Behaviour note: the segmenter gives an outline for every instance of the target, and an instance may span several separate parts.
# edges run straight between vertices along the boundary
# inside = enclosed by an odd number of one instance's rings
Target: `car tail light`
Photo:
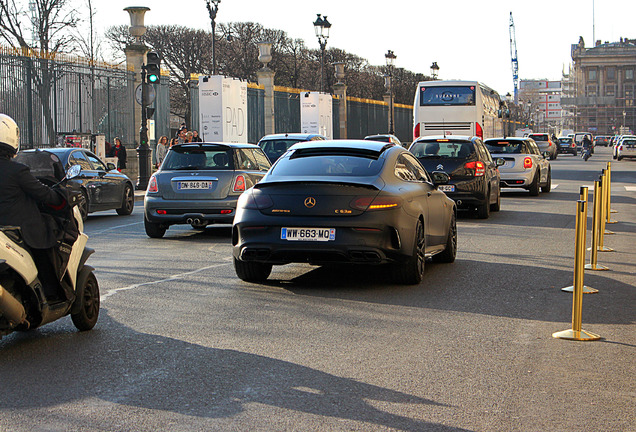
[[[576,146],[575,142],[574,144],[573,142],[571,145],[572,148],[575,148]]]
[[[362,211],[375,210],[382,210],[396,208],[401,205],[401,200],[396,197],[382,197],[378,196],[374,197],[366,196],[364,197],[358,197],[351,201],[350,206],[351,208]]]
[[[156,179],[157,178],[153,175],[150,179],[147,190],[147,192],[152,193],[157,193],[158,191],[158,187]]]
[[[161,215],[165,215],[168,213],[166,212],[168,211],[159,209],[155,211],[157,212],[156,213]]]
[[[476,136],[483,140],[483,130],[479,123],[477,121],[476,123]]]
[[[484,176],[485,174],[485,166],[483,162],[481,161],[475,161],[473,162],[468,162],[463,166],[467,169],[474,170],[474,176]]]
[[[524,169],[532,168],[533,164],[532,163],[532,158],[529,157],[525,157],[524,160]]]
[[[256,209],[263,210],[273,206],[274,204],[270,196],[258,190],[251,190],[244,193],[240,196],[237,204],[237,208]]]
[[[621,144],[618,148],[619,151],[622,151],[623,149],[623,145]]]
[[[236,192],[244,192],[245,190],[245,179],[243,175],[237,175],[234,182],[233,191]]]
[[[414,139],[417,139],[420,135],[420,124],[419,122],[415,125],[414,130]]]

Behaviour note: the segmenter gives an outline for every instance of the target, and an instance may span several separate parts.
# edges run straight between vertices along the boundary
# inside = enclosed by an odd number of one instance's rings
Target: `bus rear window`
[[[454,105],[452,106],[462,105],[466,106],[475,105],[475,86],[435,86],[429,87],[423,86],[419,88],[420,95],[419,93],[420,106],[437,106]]]

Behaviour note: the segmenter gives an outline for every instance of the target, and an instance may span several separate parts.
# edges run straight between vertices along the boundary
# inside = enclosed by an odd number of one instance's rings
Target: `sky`
[[[243,22],[257,22],[268,28],[283,30],[289,37],[303,39],[308,48],[320,48],[312,26],[318,13],[325,14],[332,25],[326,48],[336,47],[363,58],[373,65],[384,65],[386,50],[393,50],[396,56],[395,66],[429,75],[432,62],[438,62],[440,79],[477,80],[504,94],[513,92],[509,27],[511,11],[515,26],[520,79],[542,79],[561,80],[561,71],[571,63],[570,47],[583,36],[587,47],[593,47],[593,39],[614,42],[624,37],[636,40],[636,0],[445,0],[440,1],[406,0],[378,1],[370,0],[324,0],[317,2],[298,0],[220,0],[216,23]],[[129,6],[146,6],[152,9],[145,14],[145,25],[175,24],[200,29],[212,29],[204,0],[92,0],[97,27],[103,29],[111,25],[130,24],[128,13],[122,10]],[[83,13],[82,4],[87,0],[73,0],[73,4]]]

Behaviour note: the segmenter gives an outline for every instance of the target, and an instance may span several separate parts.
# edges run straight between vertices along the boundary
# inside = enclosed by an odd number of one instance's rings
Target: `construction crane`
[[[510,38],[510,49],[512,69],[514,89],[514,103],[517,104],[518,102],[518,80],[519,82],[518,67],[517,52],[516,43],[515,28],[513,20],[512,12],[510,12],[509,30]]]

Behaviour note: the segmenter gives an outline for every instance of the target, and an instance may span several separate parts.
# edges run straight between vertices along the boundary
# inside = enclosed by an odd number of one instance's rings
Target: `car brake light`
[[[234,182],[233,191],[236,192],[241,192],[245,191],[245,179],[243,175],[237,175]]]
[[[156,179],[157,178],[153,175],[150,179],[147,190],[147,192],[152,193],[157,193],[158,191],[158,187]]]
[[[469,162],[464,165],[465,168],[468,169],[474,170],[474,176],[484,176],[485,174],[485,166],[483,162],[481,161],[476,161],[472,162]]]
[[[529,157],[525,157],[524,160],[524,167],[525,169],[532,168],[532,159]]]
[[[476,136],[483,140],[483,130],[479,123],[477,121],[476,123]]]
[[[253,189],[242,194],[238,199],[237,208],[254,209],[258,209],[263,210],[273,206],[274,204],[270,196],[258,190]]]
[[[572,148],[575,148],[576,146],[575,142],[574,144],[573,142],[571,145]]]
[[[363,211],[372,210],[381,210],[395,208],[399,207],[401,203],[400,199],[396,197],[358,197],[351,201],[350,206],[352,208]]]
[[[419,138],[420,134],[420,124],[419,122],[415,125],[414,130],[414,139],[415,139]]]

